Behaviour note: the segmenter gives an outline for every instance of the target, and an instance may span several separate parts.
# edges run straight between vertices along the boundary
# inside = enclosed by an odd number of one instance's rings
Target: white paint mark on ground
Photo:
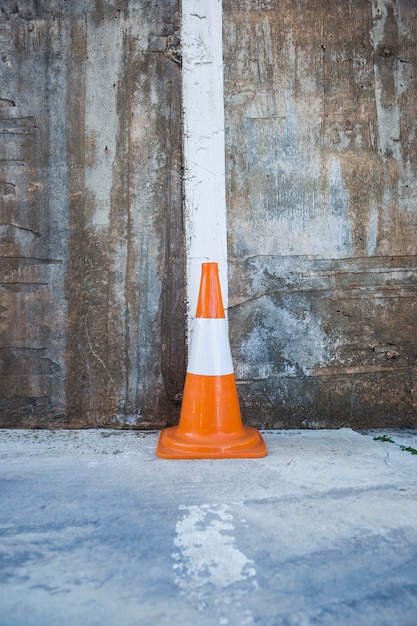
[[[173,553],[175,576],[176,583],[187,596],[200,601],[204,599],[204,588],[214,585],[220,591],[236,583],[248,580],[256,587],[256,572],[252,561],[241,552],[236,545],[234,532],[233,518],[227,505],[213,505],[204,504],[200,506],[179,507],[185,512],[176,525],[176,537],[174,541],[177,551]]]

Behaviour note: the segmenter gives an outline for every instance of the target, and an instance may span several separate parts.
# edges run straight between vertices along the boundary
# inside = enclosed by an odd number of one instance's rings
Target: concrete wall
[[[223,27],[230,336],[243,415],[246,422],[265,427],[409,426],[416,423],[416,242],[417,6],[413,0],[223,0]],[[44,0],[18,0],[1,4],[0,19],[0,426],[88,426],[153,427],[171,424],[178,416],[185,364],[185,263],[182,200],[181,74],[178,41],[181,18],[179,0]]]
[[[247,420],[266,427],[381,426],[388,424],[407,426],[417,423],[416,357],[417,181],[417,97],[417,6],[414,1],[312,0],[224,0],[224,32],[227,194],[228,218],[230,330],[243,412]]]
[[[181,186],[181,74],[178,56],[179,4],[176,0],[154,1],[19,0],[3,3],[0,15],[0,276],[1,316],[0,359],[0,426],[98,426],[143,427],[169,423],[178,417],[178,396],[184,380],[184,267]]]

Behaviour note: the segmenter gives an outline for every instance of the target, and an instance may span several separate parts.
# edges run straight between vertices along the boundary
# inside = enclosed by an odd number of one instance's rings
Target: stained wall
[[[20,0],[3,4],[0,13],[0,311],[0,425],[23,427],[101,426],[144,427],[168,424],[178,417],[178,398],[184,379],[184,269],[181,184],[181,75],[178,55],[179,3],[173,0],[163,2],[118,0],[73,0]]]
[[[417,164],[416,126],[417,122],[417,4],[411,0],[342,0],[332,1],[224,0],[224,41],[229,274],[229,312],[232,348],[244,416],[249,422],[266,427],[407,426],[417,423],[416,376]]]

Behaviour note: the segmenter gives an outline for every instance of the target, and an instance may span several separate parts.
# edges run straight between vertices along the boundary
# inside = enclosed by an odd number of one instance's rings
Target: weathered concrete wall
[[[305,3],[282,0],[224,0],[224,33],[227,189],[229,246],[229,312],[232,346],[244,417],[257,426],[284,427],[411,425],[417,423],[416,357],[417,181],[415,176],[417,164],[417,6],[414,0],[313,0]]]
[[[230,332],[244,420],[260,427],[416,425],[417,421],[416,389],[417,141],[417,7],[414,0],[309,0],[224,0],[224,37]],[[166,425],[176,420],[184,376],[185,346],[184,246],[181,179],[180,66],[178,60],[179,0],[44,0],[17,0],[0,5],[0,426],[94,426],[149,427]]]
[[[143,427],[171,423],[178,415],[177,397],[184,380],[184,273],[181,181],[180,66],[176,57],[180,18],[178,1],[80,0],[18,0],[2,4],[0,16],[0,263],[1,278],[0,399],[0,426],[100,426]]]

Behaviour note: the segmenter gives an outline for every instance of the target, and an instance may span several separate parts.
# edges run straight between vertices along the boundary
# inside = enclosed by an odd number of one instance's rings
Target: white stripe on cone
[[[188,364],[187,371],[192,374],[211,376],[220,376],[232,374],[234,372],[227,327],[227,322],[225,318],[195,318]]]

